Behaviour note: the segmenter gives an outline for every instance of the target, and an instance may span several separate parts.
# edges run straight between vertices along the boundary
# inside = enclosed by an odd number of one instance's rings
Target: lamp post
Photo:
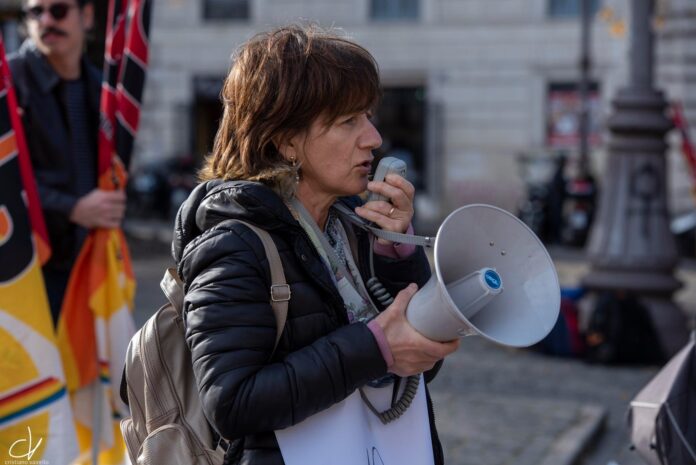
[[[591,64],[590,51],[591,42],[590,38],[592,14],[590,1],[580,1],[581,23],[581,50],[579,63],[580,75],[578,90],[580,104],[579,123],[579,178],[584,180],[588,179],[589,169],[589,85]]]
[[[678,259],[675,241],[669,227],[669,214],[666,196],[666,148],[665,135],[673,126],[665,114],[667,102],[662,92],[654,88],[653,80],[654,58],[654,36],[651,24],[655,0],[632,0],[632,15],[630,31],[629,84],[618,92],[613,102],[614,110],[608,121],[610,136],[608,146],[608,160],[605,171],[598,215],[591,231],[587,252],[591,266],[590,272],[583,279],[584,287],[594,291],[622,291],[636,295],[649,310],[665,355],[674,354],[686,341],[687,335],[684,313],[672,302],[672,295],[682,284],[672,275]]]

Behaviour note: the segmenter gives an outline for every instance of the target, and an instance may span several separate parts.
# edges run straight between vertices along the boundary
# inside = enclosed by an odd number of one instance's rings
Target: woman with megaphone
[[[424,380],[431,380],[441,360],[457,349],[459,341],[435,342],[415,332],[404,316],[411,297],[431,276],[423,249],[375,239],[346,219],[339,205],[385,230],[408,233],[413,215],[414,188],[405,178],[393,174],[380,181],[368,182],[374,151],[382,142],[370,116],[381,95],[377,66],[370,53],[341,34],[311,26],[288,26],[255,36],[238,49],[221,93],[224,110],[213,149],[202,171],[203,180],[178,212],[173,250],[186,291],[184,310],[186,334],[204,413],[214,429],[229,443],[227,463],[285,465],[384,463],[443,464],[443,457]],[[242,220],[268,231],[278,249],[289,288],[287,319],[277,344],[268,265],[261,241],[243,224],[230,220]],[[381,283],[377,290],[396,296],[385,309],[368,291],[366,281],[374,275]],[[389,199],[362,203],[358,195],[368,189]]]

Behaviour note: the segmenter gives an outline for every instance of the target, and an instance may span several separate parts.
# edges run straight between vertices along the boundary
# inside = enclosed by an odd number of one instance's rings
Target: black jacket
[[[306,234],[279,197],[268,188],[256,183],[237,181],[223,183],[214,180],[198,187],[178,212],[172,251],[186,292],[184,307],[187,342],[191,350],[194,370],[205,414],[216,430],[226,439],[244,438],[242,465],[279,465],[283,463],[273,431],[292,425],[343,400],[357,388],[386,373],[386,365],[371,331],[363,323],[349,324],[342,300],[319,256]],[[270,272],[262,244],[255,234],[239,223],[231,222],[233,218],[248,221],[268,231],[277,246],[292,295],[286,324],[276,352],[271,356],[276,334],[275,318],[269,302]],[[393,296],[411,282],[423,285],[430,276],[430,268],[421,248],[408,258],[399,260],[375,256],[376,273]],[[370,277],[364,267],[369,249],[366,235],[357,231],[362,277]],[[442,453],[431,416],[432,434],[436,463],[442,463]],[[340,199],[353,207],[358,198]]]
[[[69,215],[78,198],[74,193],[74,170],[71,157],[70,140],[65,110],[62,81],[31,40],[26,40],[17,53],[9,57],[8,62],[12,75],[19,106],[22,110],[22,120],[47,228],[52,248],[52,255],[45,267],[66,272],[71,268],[77,253],[75,225],[69,221]],[[101,74],[83,58],[82,73],[86,78],[89,109],[93,138],[92,143],[96,162]],[[98,183],[95,176],[94,187]]]

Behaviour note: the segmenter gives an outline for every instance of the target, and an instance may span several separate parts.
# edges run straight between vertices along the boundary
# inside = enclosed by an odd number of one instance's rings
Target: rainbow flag
[[[49,458],[52,465],[66,465],[72,463],[79,453],[71,408],[66,389],[66,383],[40,267],[50,256],[49,244],[11,79],[5,56],[4,45],[0,37],[0,264],[0,394],[0,463],[38,463]]]
[[[58,327],[59,346],[64,363],[68,388],[72,399],[81,455],[76,464],[115,465],[129,463],[119,425],[120,419],[128,413],[118,394],[127,346],[135,331],[132,314],[135,283],[128,248],[121,229],[97,229],[90,232],[71,273]],[[105,190],[125,189],[127,177],[123,162],[130,159],[138,123],[147,62],[148,35],[151,6],[150,0],[110,0],[101,103],[101,120],[99,136],[98,187]]]

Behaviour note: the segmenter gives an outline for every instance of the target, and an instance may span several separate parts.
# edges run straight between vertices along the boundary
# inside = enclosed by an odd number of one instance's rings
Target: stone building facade
[[[571,90],[578,76],[580,20],[568,1],[534,0],[302,0],[158,0],[153,17],[151,61],[138,144],[140,161],[189,153],[198,158],[207,150],[219,109],[217,94],[230,63],[230,54],[237,45],[258,31],[283,23],[309,20],[324,26],[338,26],[373,53],[378,62],[392,115],[379,119],[392,129],[383,129],[387,146],[403,153],[398,133],[401,121],[421,136],[409,141],[408,155],[422,191],[418,210],[422,221],[434,221],[460,204],[478,201],[493,203],[513,211],[525,187],[519,175],[518,154],[548,154],[549,140],[550,96],[554,90]],[[627,37],[614,35],[609,24],[596,18],[592,28],[593,80],[598,91],[597,115],[605,115],[611,95],[625,81]],[[602,7],[610,7],[615,17],[628,16],[627,0],[604,0]],[[410,121],[394,120],[394,113],[411,115]]]

